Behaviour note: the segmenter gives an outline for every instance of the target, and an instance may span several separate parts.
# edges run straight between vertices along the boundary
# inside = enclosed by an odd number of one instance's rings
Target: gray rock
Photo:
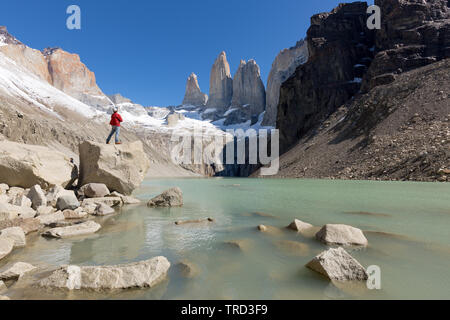
[[[119,197],[104,197],[102,198],[94,198],[84,199],[82,203],[82,208],[86,207],[90,205],[95,205],[96,208],[99,204],[103,204],[112,207],[121,206],[123,202],[121,198]]]
[[[41,206],[37,208],[36,212],[38,216],[48,215],[56,212],[56,209],[50,206]]]
[[[78,200],[75,196],[76,195],[69,194],[71,195],[65,195],[58,197],[56,205],[57,209],[63,211],[67,209],[73,210],[77,209],[80,205],[79,201]]]
[[[186,91],[184,99],[182,103],[183,105],[204,106],[205,106],[208,100],[208,96],[205,93],[201,92],[198,82],[197,75],[194,73],[192,73],[187,80]]]
[[[295,219],[287,228],[295,231],[300,232],[307,230],[314,227],[313,225],[309,224],[297,219]]]
[[[305,266],[325,276],[331,280],[344,281],[363,281],[368,279],[367,273],[362,265],[341,247],[337,248],[338,249],[333,248],[321,253]]]
[[[158,196],[150,200],[147,204],[150,207],[179,207],[183,206],[183,194],[181,189],[177,187],[176,187],[168,190],[167,190]]]
[[[229,64],[225,52],[221,52],[215,62],[213,66],[211,71],[210,82],[210,89],[209,91],[210,95],[207,104],[207,108],[216,108],[220,110],[224,110],[230,106],[231,101],[233,94],[233,81],[231,75]]]
[[[316,238],[320,241],[325,244],[332,245],[352,245],[367,246],[368,242],[366,238],[361,230],[347,225],[331,224],[327,224],[316,234]]]
[[[0,279],[3,280],[16,280],[23,276],[24,275],[35,270],[37,268],[30,264],[22,262],[17,262],[12,266],[4,271],[0,273]]]
[[[85,197],[90,198],[101,198],[106,196],[111,193],[110,192],[108,188],[105,184],[93,183],[89,183],[80,188],[80,191]]]
[[[62,239],[67,238],[92,234],[100,230],[101,226],[97,223],[93,221],[88,221],[83,223],[82,223],[71,226],[51,229],[42,234],[43,236]]]
[[[39,216],[36,218],[39,222],[41,224],[46,225],[46,226],[59,221],[63,221],[65,218],[64,214],[60,211],[57,212],[52,214],[47,215]]]
[[[67,210],[63,211],[63,216],[64,214],[65,219],[71,220],[76,219],[82,219],[88,216],[88,213],[82,210],[82,208],[79,208],[75,210]]]
[[[64,266],[57,270],[47,278],[40,281],[39,286],[46,288],[59,288],[71,290],[79,290],[83,289],[98,290],[127,289],[134,288],[153,287],[160,283],[166,278],[170,263],[165,257],[156,257],[149,260],[124,265],[112,266]]]
[[[135,198],[131,196],[126,196],[119,193],[115,191],[108,196],[114,197],[118,197],[122,199],[123,204],[127,205],[134,204],[140,204],[141,202],[140,200]]]
[[[75,195],[74,191],[65,189],[61,186],[57,185],[58,186],[53,186],[46,195],[49,207],[50,206],[55,207],[57,202],[58,198],[62,196],[75,196]]]
[[[28,198],[31,200],[32,204],[32,208],[36,210],[38,207],[47,205],[47,199],[40,185],[36,185],[32,187],[31,187],[28,193]]]
[[[15,206],[7,203],[0,203],[0,221],[7,220],[12,220],[18,218],[31,218],[35,217],[36,213],[32,208]]]
[[[6,237],[9,238],[14,241],[14,247],[25,247],[26,245],[26,239],[25,234],[22,228],[18,227],[10,227],[12,228],[7,228],[0,231],[0,236]]]
[[[116,213],[115,212],[115,210],[109,206],[106,205],[102,203],[101,203],[97,205],[94,215],[99,216],[104,216],[108,215]]]
[[[10,254],[14,247],[15,242],[14,240],[4,236],[0,236],[0,260],[4,258],[6,256]]]

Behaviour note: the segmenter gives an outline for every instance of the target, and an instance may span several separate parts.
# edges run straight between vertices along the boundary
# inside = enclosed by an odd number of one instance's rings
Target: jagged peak
[[[0,26],[0,46],[5,45],[22,45],[22,42],[21,42],[16,38],[9,33],[6,26]]]
[[[59,47],[48,47],[42,50],[42,54],[46,57],[53,54],[55,52],[59,50],[63,50]]]

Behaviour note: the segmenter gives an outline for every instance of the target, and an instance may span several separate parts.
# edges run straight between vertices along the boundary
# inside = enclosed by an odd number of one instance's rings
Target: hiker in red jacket
[[[119,140],[120,129],[121,123],[123,120],[121,116],[118,112],[118,108],[116,107],[115,106],[113,110],[114,112],[111,117],[110,125],[112,126],[112,129],[107,139],[106,143],[109,144],[112,137],[115,133],[115,143],[117,144],[121,144]]]

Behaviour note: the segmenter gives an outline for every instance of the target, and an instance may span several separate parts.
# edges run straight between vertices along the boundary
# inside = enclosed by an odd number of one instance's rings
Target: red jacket
[[[113,113],[112,117],[111,115],[111,120],[110,125],[112,126],[116,126],[120,127],[121,123],[122,121],[123,123],[123,120],[120,114],[116,112],[117,113]]]

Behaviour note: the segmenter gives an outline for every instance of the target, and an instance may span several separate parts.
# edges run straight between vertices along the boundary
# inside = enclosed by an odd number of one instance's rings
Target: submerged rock
[[[175,267],[183,277],[188,278],[193,278],[199,275],[200,271],[198,266],[191,262],[186,260],[181,261],[175,265]]]
[[[192,224],[201,223],[210,222],[214,222],[215,220],[211,218],[205,218],[207,219],[190,220],[180,221],[176,221],[175,224],[177,225]]]
[[[22,228],[18,227],[9,227],[11,228],[7,228],[0,231],[0,236],[6,237],[14,241],[14,247],[25,247],[26,245],[26,239],[25,234]]]
[[[327,224],[316,234],[316,238],[320,241],[326,244],[331,245],[354,245],[367,246],[368,242],[366,238],[361,230],[347,225]]]
[[[27,263],[21,262],[17,262],[12,266],[4,271],[0,273],[0,279],[3,280],[16,280],[18,279],[27,273],[34,271],[37,268],[32,265]]]
[[[305,256],[309,253],[309,248],[306,244],[299,242],[295,241],[283,240],[282,241],[278,241],[275,243],[277,247],[277,248],[290,255],[299,256]]]
[[[59,288],[71,290],[89,289],[94,290],[126,289],[133,288],[153,287],[161,282],[166,278],[170,263],[165,257],[156,257],[149,260],[124,265],[110,266],[64,266],[54,272],[47,278],[40,281],[39,286],[47,288]]]
[[[177,187],[168,190],[164,192],[158,196],[150,200],[147,204],[150,207],[179,207],[183,206],[183,194],[181,189]]]
[[[249,240],[245,239],[243,240],[232,240],[226,241],[223,243],[224,247],[241,251],[248,251],[251,245],[250,244]]]
[[[338,249],[332,248],[323,252],[317,256],[305,266],[325,276],[330,280],[345,281],[364,281],[368,279],[368,276],[363,266],[340,246]]]
[[[145,153],[142,142],[140,141],[118,145],[108,145],[86,141],[79,146],[80,160],[80,185],[84,185],[90,183],[103,183],[112,191],[116,191],[129,196],[142,182],[150,166],[150,162]]]
[[[279,235],[283,232],[280,229],[272,226],[262,225],[260,225],[256,228],[261,232],[273,235]]]
[[[42,235],[46,237],[59,238],[67,238],[72,237],[92,234],[98,231],[101,227],[99,224],[93,221],[88,221],[83,223],[82,223],[71,226],[66,227],[62,227],[51,229],[42,234]]]

